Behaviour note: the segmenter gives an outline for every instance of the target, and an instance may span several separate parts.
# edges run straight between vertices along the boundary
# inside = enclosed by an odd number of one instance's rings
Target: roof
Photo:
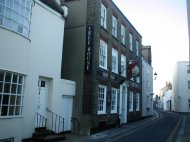
[[[64,11],[61,7],[57,2],[56,0],[40,0],[40,1],[49,6],[49,7],[63,15],[64,15]]]

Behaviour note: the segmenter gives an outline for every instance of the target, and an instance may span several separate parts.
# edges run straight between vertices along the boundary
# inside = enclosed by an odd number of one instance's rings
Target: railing
[[[45,117],[40,114],[36,112],[36,128],[46,128],[47,123],[47,119]]]
[[[74,119],[72,116],[71,121],[73,123],[73,127],[72,130],[73,128],[73,133],[76,134],[76,127],[77,129],[77,135],[79,135],[79,122],[75,117]],[[76,126],[76,124],[77,124],[77,125]]]
[[[50,114],[51,120],[51,125],[50,129],[56,133],[63,133],[64,131],[64,118],[57,114],[48,109],[47,108],[47,112],[51,113]]]
[[[14,142],[14,137],[11,138],[3,139],[0,140],[0,142]]]

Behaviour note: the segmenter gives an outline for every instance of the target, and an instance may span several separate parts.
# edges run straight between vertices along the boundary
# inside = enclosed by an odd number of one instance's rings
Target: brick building
[[[141,55],[142,37],[138,32],[113,2],[112,0],[73,0],[71,1],[67,0],[66,4],[69,8],[69,15],[66,24],[63,57],[62,77],[76,81],[76,96],[74,97],[73,118],[79,122],[79,133],[87,135],[98,129],[104,129],[112,127],[119,123],[126,123],[129,121],[133,121],[141,118],[141,99],[142,89],[141,78],[142,63]],[[138,74],[133,77],[129,77],[128,73],[129,71],[128,67],[133,60],[137,63],[138,69],[140,69]]]

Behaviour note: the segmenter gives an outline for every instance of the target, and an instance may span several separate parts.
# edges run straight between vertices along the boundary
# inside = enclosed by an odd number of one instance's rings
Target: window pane
[[[12,94],[16,94],[16,90],[17,86],[16,84],[12,84],[11,92]]]
[[[3,81],[4,79],[4,72],[1,72],[0,70],[0,81]]]
[[[15,115],[20,115],[20,106],[16,106]]]
[[[15,101],[16,97],[17,96],[13,95],[11,96],[10,97],[10,105],[15,105]]]
[[[13,83],[17,83],[17,78],[18,76],[14,74],[13,77]]]
[[[3,100],[2,104],[7,105],[8,105],[9,101],[9,95],[3,95]]]
[[[21,105],[21,96],[17,96],[16,103],[16,105]]]
[[[2,94],[0,94],[0,107],[1,105]]]
[[[10,84],[9,83],[5,83],[4,86],[4,93],[10,93]]]
[[[17,94],[21,94],[22,92],[22,86],[20,85],[16,86],[18,87],[17,90]]]
[[[0,3],[5,4],[5,0],[0,0]]]
[[[11,82],[11,75],[13,74],[9,73],[6,73],[5,80],[5,82]]]
[[[14,106],[10,106],[9,109],[9,113],[10,117],[12,115],[14,115],[14,109],[15,107]]]
[[[1,115],[2,116],[7,116],[8,112],[7,113],[8,109],[8,106],[2,106]]]
[[[19,12],[19,8],[20,6],[18,2],[14,2],[14,10],[17,12]]]
[[[23,77],[21,76],[19,76],[19,84],[23,84]]]

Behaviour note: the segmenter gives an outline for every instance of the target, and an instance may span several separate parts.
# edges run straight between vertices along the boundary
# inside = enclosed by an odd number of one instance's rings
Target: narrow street
[[[158,112],[160,113],[160,117],[158,121],[155,122],[142,127],[138,128],[132,132],[128,132],[124,134],[120,135],[116,137],[112,137],[105,141],[114,142],[152,142],[167,142],[171,136],[173,131],[175,128],[179,120],[180,116],[180,115],[175,113],[169,112]]]

